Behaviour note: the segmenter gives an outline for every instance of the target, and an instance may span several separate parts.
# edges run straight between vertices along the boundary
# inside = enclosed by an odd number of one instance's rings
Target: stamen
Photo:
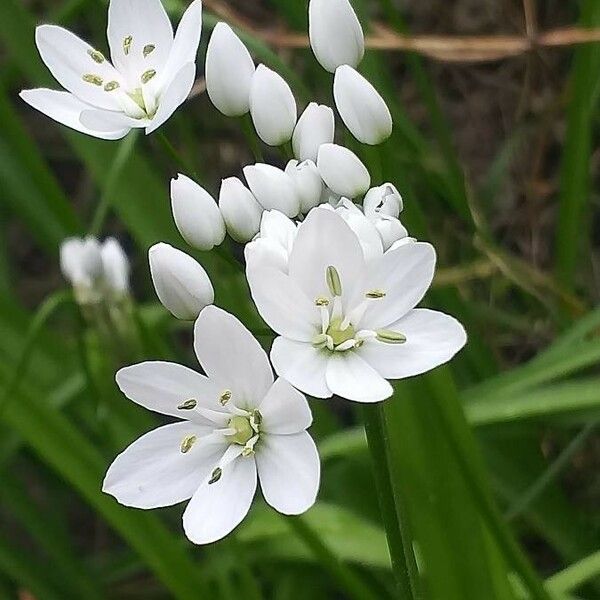
[[[222,475],[222,469],[218,467],[214,469],[208,482],[209,486],[219,481]]]
[[[380,299],[386,297],[386,292],[383,291],[378,289],[375,289],[370,291],[365,294],[365,297],[371,299]]]
[[[142,74],[141,79],[142,83],[145,84],[149,82],[156,74],[156,70],[152,69],[149,69]]]
[[[326,281],[329,289],[332,295],[338,297],[342,295],[342,289],[341,280],[338,272],[335,267],[330,265],[326,270]]]
[[[219,401],[222,406],[224,406],[228,403],[232,396],[232,392],[229,390],[224,390],[220,396]]]
[[[103,82],[103,78],[98,75],[94,74],[84,74],[82,77],[83,81],[98,86],[102,86]]]
[[[401,333],[390,330],[382,329],[376,331],[376,337],[379,341],[392,344],[404,344],[407,340],[406,336]]]
[[[133,39],[131,35],[129,35],[124,38],[123,43],[123,50],[125,55],[129,55]]]
[[[109,81],[104,87],[105,92],[110,92],[115,90],[120,87],[120,84],[116,81]]]
[[[329,298],[324,297],[320,297],[316,299],[315,300],[315,305],[318,307],[325,307],[329,306],[330,302]]]
[[[101,64],[105,61],[105,58],[103,54],[97,50],[89,49],[88,54],[96,63]]]
[[[195,443],[197,439],[197,436],[193,435],[189,435],[184,438],[181,443],[181,448],[180,446],[181,453],[185,454],[189,452]]]
[[[145,45],[143,49],[143,54],[144,58],[145,58],[155,50],[155,45],[151,44],[147,44],[149,45]]]
[[[197,407],[197,401],[194,399],[188,399],[177,407],[179,411],[180,410],[191,410]]]

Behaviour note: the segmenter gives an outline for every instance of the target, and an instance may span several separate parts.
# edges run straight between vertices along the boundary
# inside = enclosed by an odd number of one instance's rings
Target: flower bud
[[[184,175],[179,174],[177,178],[171,180],[171,196],[172,210],[175,222],[179,231],[186,242],[197,249],[207,251],[222,243],[226,234],[225,225],[220,211],[214,199],[200,186],[192,180]]]
[[[227,23],[220,22],[215,27],[207,47],[205,74],[207,92],[214,106],[221,112],[227,116],[234,117],[246,114],[250,108],[250,91],[255,68],[253,60],[244,44]]]
[[[273,146],[279,146],[287,142],[291,139],[297,119],[297,108],[295,99],[289,85],[280,75],[261,64],[257,68],[252,80],[250,96],[250,109],[253,122],[258,135],[267,144]]]
[[[194,320],[203,308],[213,303],[214,299],[214,291],[210,280],[204,268],[190,256],[164,243],[160,243],[151,247],[149,251],[149,259],[151,274],[156,292],[163,306],[177,318],[184,320]]]
[[[120,244],[113,238],[109,238],[104,241],[101,250],[101,255],[103,267],[103,272],[104,282],[108,290],[114,294],[121,295],[128,293],[129,287],[129,275],[130,267],[128,259]]]
[[[335,127],[335,120],[333,111],[330,107],[323,105],[319,105],[313,102],[308,105],[300,117],[295,128],[293,135],[292,142],[294,154],[298,160],[311,160],[316,163],[319,147],[325,143],[331,143],[334,141]]]
[[[312,208],[320,204],[323,191],[323,182],[315,163],[311,160],[307,160],[300,163],[296,160],[290,160],[287,165],[285,171],[291,178],[294,184],[300,205],[300,213],[305,214]]]
[[[346,126],[358,141],[363,143],[373,145],[381,143],[391,135],[393,126],[391,114],[384,100],[371,83],[350,66],[344,65],[336,69],[334,83],[334,97],[338,111]]]
[[[236,177],[230,177],[222,181],[219,198],[219,207],[228,231],[232,238],[241,243],[245,243],[253,239],[259,230],[263,209],[249,189]]]
[[[346,64],[356,67],[362,59],[364,54],[364,36],[362,28],[355,12],[348,0],[311,0],[309,6],[309,36],[312,49],[319,63],[329,72],[334,73],[337,67]]]
[[[327,186],[335,193],[351,199],[366,192],[370,185],[370,176],[366,167],[352,151],[344,147],[334,144],[325,144],[320,147],[318,157],[317,166],[322,178]]]
[[[403,201],[401,196],[396,187],[390,183],[386,183],[380,186],[372,188],[368,191],[363,201],[364,214],[369,218],[374,217],[378,214],[385,215],[398,218],[400,213],[403,209]]]
[[[298,214],[300,207],[299,198],[292,178],[284,171],[274,166],[262,163],[244,167],[243,171],[250,189],[261,206],[266,210],[276,209],[289,217],[294,217]]]

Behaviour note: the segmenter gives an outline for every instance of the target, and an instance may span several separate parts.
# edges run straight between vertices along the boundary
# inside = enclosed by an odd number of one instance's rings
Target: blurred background
[[[403,460],[398,476],[417,541],[414,552],[424,568],[429,600],[526,598],[505,567],[431,408],[434,402],[463,404],[455,417],[475,436],[494,497],[514,534],[556,598],[600,599],[600,439],[596,430],[600,417],[600,310],[598,154],[600,62],[600,2],[596,0],[354,0],[371,47],[360,69],[385,96],[394,116],[394,135],[382,147],[356,150],[370,167],[375,184],[391,180],[404,196],[403,222],[414,236],[433,242],[439,253],[439,270],[427,303],[460,317],[470,335],[469,345],[449,367],[397,386],[402,399],[388,409]],[[35,24],[60,23],[105,52],[106,4],[103,0],[1,0],[0,19],[0,599],[272,598],[278,600],[346,598],[332,570],[259,500],[247,520],[227,541],[197,549],[185,540],[180,523],[181,507],[145,513],[120,507],[99,491],[106,467],[127,444],[159,421],[129,404],[113,384],[116,368],[145,358],[170,359],[194,366],[189,328],[170,317],[155,299],[147,264],[148,246],[163,240],[190,252],[175,230],[170,213],[168,181],[179,171],[155,136],[131,135],[122,142],[100,142],[69,130],[27,107],[16,95],[23,87],[56,87],[33,45]],[[306,44],[306,0],[204,0],[205,15],[197,81],[192,98],[162,129],[174,147],[192,163],[202,185],[215,194],[222,178],[238,174],[253,158],[239,122],[221,116],[208,101],[202,78],[204,52],[211,28],[221,19],[234,25],[256,58],[279,71],[290,83],[302,108],[310,99],[331,105],[331,77],[319,67]],[[306,519],[339,560],[365,579],[380,598],[395,597],[386,540],[380,519],[360,411],[347,403],[312,401],[324,471],[320,501]],[[114,330],[101,328],[94,316],[78,310],[59,271],[58,250],[63,238],[90,233],[118,238],[132,262],[132,291]],[[215,253],[194,253],[212,276],[218,304],[243,318],[254,313],[242,274]],[[166,2],[175,23],[187,3]],[[284,158],[272,153],[270,161],[284,164]]]

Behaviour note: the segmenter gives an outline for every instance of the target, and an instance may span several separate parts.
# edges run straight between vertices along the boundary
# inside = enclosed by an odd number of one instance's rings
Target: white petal
[[[294,154],[299,160],[311,160],[316,163],[319,149],[322,144],[327,143],[333,143],[335,130],[335,119],[333,111],[330,107],[323,105],[319,105],[313,102],[308,105],[300,117],[294,130],[292,142]]]
[[[358,141],[366,144],[375,145],[381,143],[391,135],[393,126],[391,114],[384,100],[371,83],[354,69],[346,64],[336,69],[334,84],[334,96],[337,108],[346,126]]]
[[[207,480],[197,491],[192,498],[183,516],[183,524],[186,535],[193,542],[197,544],[206,544],[214,542],[226,536],[241,522],[248,512],[256,490],[257,481],[256,464],[254,458],[237,458],[223,469],[220,479],[209,485]]]
[[[179,364],[157,361],[141,363],[121,369],[116,376],[116,382],[123,393],[132,401],[152,411],[171,416],[193,420],[202,424],[215,424],[221,426],[225,425],[229,415],[223,411],[218,401],[223,389],[205,376]],[[209,410],[209,419],[200,415],[198,411],[177,409],[181,404],[190,399],[196,400],[199,406]]]
[[[312,422],[312,414],[306,398],[285,379],[278,378],[258,407],[263,418],[261,428],[268,434],[276,434],[281,435],[298,433],[309,428]]]
[[[85,103],[69,92],[59,91],[39,88],[41,89],[24,90],[19,95],[27,103],[47,116],[62,124],[82,133],[103,139],[114,140],[122,138],[130,131],[130,127],[120,127],[111,131],[93,131],[81,123],[80,118],[83,111],[93,107]]]
[[[255,69],[254,63],[245,45],[226,23],[220,22],[215,26],[207,49],[205,75],[208,95],[217,109],[227,116],[233,117],[245,115],[250,110],[250,90]]]
[[[373,339],[367,340],[357,353],[384,377],[392,379],[397,379],[419,375],[447,362],[465,345],[467,338],[464,328],[457,320],[443,313],[426,309],[414,309],[388,328],[406,335],[407,341],[403,344],[386,344]]]
[[[290,277],[295,280],[310,300],[314,300],[322,296],[330,297],[326,279],[326,271],[329,266],[335,266],[340,276],[344,296],[350,295],[356,282],[362,274],[364,267],[363,251],[357,237],[341,216],[330,210],[318,207],[311,211],[305,220],[300,224],[289,262]]]
[[[360,322],[360,329],[373,329],[384,328],[400,318],[420,302],[431,284],[435,269],[436,257],[434,248],[428,243],[417,242],[412,244],[403,245],[395,250],[386,252],[379,261],[371,263],[366,279],[352,303],[354,305],[361,303],[364,299],[364,294],[371,290],[381,290],[385,292],[385,297],[371,301],[368,308]]]
[[[131,82],[136,81],[145,70],[152,68],[160,73],[168,58],[173,44],[173,29],[167,14],[160,0],[111,0],[109,5],[107,35],[111,52],[111,58],[116,67],[128,76]],[[154,46],[152,52],[144,57],[144,48],[150,45]],[[131,36],[131,42],[126,52],[124,40]]]
[[[366,192],[371,184],[370,174],[365,166],[355,153],[345,147],[334,144],[324,144],[320,146],[317,161],[317,167],[327,187],[337,194],[352,199]]]
[[[247,275],[252,297],[263,320],[275,331],[281,335],[294,340],[310,342],[316,334],[320,332],[321,319],[319,310],[315,303],[308,298],[295,280],[279,270],[262,266],[256,269],[252,268],[247,269]]]
[[[111,110],[121,111],[120,107],[115,95],[104,90],[104,85],[112,80],[122,84],[123,80],[121,76],[108,61],[104,60],[100,63],[93,59],[91,53],[95,51],[91,46],[66,29],[52,25],[43,25],[36,28],[36,43],[42,59],[57,81],[67,90],[76,95],[79,99],[96,107]],[[99,78],[97,84],[84,81],[84,75],[93,75]]]
[[[194,84],[195,72],[196,70],[195,63],[187,63],[176,74],[161,95],[157,112],[146,129],[146,134],[150,134],[157,129],[172,116],[175,111],[188,97]]]
[[[306,431],[292,435],[267,435],[260,439],[260,445],[257,449],[256,460],[261,488],[266,502],[281,513],[288,515],[295,515],[303,513],[309,509],[315,502],[319,487],[320,475],[320,461],[316,446],[310,435]]]
[[[274,379],[267,355],[258,342],[238,319],[225,311],[214,306],[209,306],[202,311],[196,322],[194,330],[194,346],[198,359],[208,376],[221,384],[233,393],[232,402],[240,408],[251,408],[257,406],[273,383]]]
[[[327,366],[326,378],[327,384],[333,393],[343,398],[363,403],[371,403],[381,401],[393,395],[393,388],[378,372],[353,351],[332,353]]]
[[[278,375],[286,379],[295,387],[305,393],[314,397],[321,398],[331,397],[332,393],[328,387],[325,376],[326,372],[328,355],[322,351],[315,348],[309,343],[290,340],[283,337],[279,337],[274,340],[270,355],[273,366]]]
[[[211,433],[211,428],[186,421],[163,426],[144,435],[134,442],[116,458],[109,468],[103,483],[103,491],[115,497],[118,502],[126,506],[147,509],[173,505],[190,498],[212,471],[214,465],[222,455],[227,445],[225,441],[202,444],[201,439]],[[187,453],[181,453],[181,442],[188,436],[197,436],[197,441]]]

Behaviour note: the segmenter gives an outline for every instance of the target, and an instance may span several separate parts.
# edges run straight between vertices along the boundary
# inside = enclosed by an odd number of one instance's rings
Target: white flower
[[[300,205],[300,213],[305,214],[320,203],[323,191],[323,182],[319,172],[315,164],[312,160],[306,160],[300,163],[296,160],[290,160],[287,165],[285,171],[291,178],[294,184]]]
[[[219,207],[228,231],[232,238],[239,242],[244,243],[249,241],[258,233],[263,209],[249,189],[236,177],[230,177],[222,181],[219,198]]]
[[[272,165],[261,163],[244,167],[243,172],[251,191],[262,207],[267,210],[273,209],[278,210],[290,217],[295,217],[300,209],[300,200],[294,182],[288,173]]]
[[[212,102],[218,110],[227,116],[232,117],[242,116],[250,110],[250,91],[255,68],[254,63],[246,47],[228,24],[220,22],[215,27],[207,47],[205,75],[208,94]]]
[[[104,139],[118,139],[123,137],[133,128],[145,128],[147,135],[162,125],[187,98],[194,82],[196,55],[201,34],[202,8],[201,0],[195,0],[186,11],[174,37],[172,26],[160,0],[111,0],[108,15],[108,37],[112,63],[100,52],[67,30],[54,25],[42,25],[36,29],[36,43],[42,59],[54,77],[67,91],[43,89],[25,90],[20,95],[26,102],[51,118],[78,131]]]
[[[118,296],[127,294],[129,289],[129,277],[130,267],[128,259],[120,244],[113,238],[108,238],[104,242],[101,248],[101,253],[104,282],[109,291]]]
[[[418,375],[450,360],[466,341],[465,330],[455,319],[435,311],[414,308],[422,299],[432,281],[435,265],[435,251],[430,244],[416,242],[400,246],[367,263],[357,237],[341,216],[330,210],[318,206],[300,225],[289,259],[288,274],[269,267],[247,268],[247,275],[253,298],[262,317],[279,336],[272,346],[271,359],[277,373],[303,392],[322,398],[336,395],[359,402],[378,402],[392,395],[393,389],[386,379],[397,379]]]
[[[391,135],[393,126],[391,114],[384,100],[371,83],[349,65],[342,65],[335,71],[334,88],[334,97],[338,111],[346,126],[358,141],[366,144],[373,145],[381,143]]]
[[[160,243],[151,247],[149,251],[149,261],[152,279],[157,295],[163,306],[177,318],[184,320],[194,320],[203,308],[213,303],[214,299],[214,290],[210,280],[204,268],[189,255],[165,243]]]
[[[379,215],[385,215],[398,218],[403,209],[403,201],[401,196],[396,187],[390,183],[386,183],[380,186],[372,188],[368,191],[363,200],[363,206],[365,215],[370,218]]]
[[[298,120],[293,134],[292,143],[294,154],[299,160],[311,160],[316,163],[319,147],[325,143],[331,143],[334,141],[335,129],[335,119],[333,111],[330,107],[312,102],[306,108]]]
[[[297,105],[291,89],[285,80],[277,73],[262,64],[257,67],[252,80],[250,99],[250,107],[251,115],[257,134],[267,144],[273,146],[279,146],[287,142],[291,139],[297,121]]]
[[[232,531],[248,513],[259,481],[265,501],[282,514],[291,515],[303,513],[314,504],[319,486],[320,466],[316,446],[306,430],[311,424],[312,416],[305,398],[283,379],[274,379],[266,353],[243,325],[232,315],[212,306],[203,310],[195,325],[195,348],[198,359],[207,376],[173,363],[151,362],[131,366],[118,372],[117,383],[127,397],[148,409],[184,420],[158,428],[142,436],[117,457],[106,474],[103,489],[124,505],[147,509],[173,505],[191,499],[183,515],[183,524],[187,537],[195,543],[204,544],[219,540]]]
[[[362,28],[354,10],[348,0],[310,0],[309,9],[309,34],[311,46],[316,58],[325,69],[332,73],[341,65],[347,64],[356,67],[362,59],[364,54],[364,36]]]
[[[180,233],[187,243],[200,250],[208,251],[222,243],[226,235],[225,224],[217,204],[211,195],[198,184],[184,175],[180,174],[176,178],[171,180],[171,201],[174,220]]]
[[[249,269],[260,267],[275,268],[287,274],[289,257],[297,232],[297,225],[282,213],[275,210],[263,212],[260,228],[260,234],[252,241],[245,246],[245,255],[246,263]]]
[[[335,193],[348,198],[353,198],[367,192],[371,181],[368,170],[358,157],[350,149],[334,144],[322,144],[319,150],[317,162],[317,166],[323,180],[329,189]]]

